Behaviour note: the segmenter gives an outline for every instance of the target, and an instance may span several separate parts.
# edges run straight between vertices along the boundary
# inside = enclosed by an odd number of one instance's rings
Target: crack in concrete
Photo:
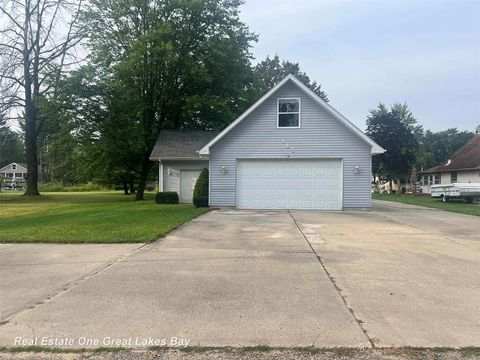
[[[119,256],[97,269],[92,272],[82,276],[72,281],[72,282],[61,287],[61,289],[57,291],[52,294],[46,296],[45,300],[38,300],[33,304],[29,305],[25,308],[9,314],[7,315],[8,317],[4,319],[0,322],[0,326],[6,325],[16,316],[26,311],[32,310],[55,299],[57,297],[63,294],[88,280],[98,274],[109,268],[111,266],[124,260],[149,244],[150,243],[144,243],[123,255]]]
[[[342,293],[341,289],[335,281],[333,277],[328,270],[323,262],[322,258],[318,255],[309,241],[308,238],[302,230],[300,226],[289,210],[288,212],[291,218],[307,243],[315,256],[322,267],[327,276],[333,285],[337,293],[340,297],[342,301],[353,318],[361,330],[364,334],[370,344],[372,348],[377,348],[372,338],[368,334],[366,329],[364,328],[362,320],[358,318],[353,309],[348,303],[346,299]],[[317,339],[315,339],[313,343],[315,343]]]

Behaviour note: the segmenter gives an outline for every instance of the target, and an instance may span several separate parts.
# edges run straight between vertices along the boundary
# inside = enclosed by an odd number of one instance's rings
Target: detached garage
[[[208,167],[210,179],[209,204],[215,207],[235,207],[241,209],[292,209],[337,210],[352,208],[369,208],[371,204],[371,163],[372,155],[383,153],[383,149],[296,78],[290,74],[262,97],[244,113],[220,133],[208,131],[193,132],[181,131],[165,131],[161,134],[150,159],[160,161],[159,183],[161,191],[178,191],[182,202],[191,202],[194,181],[203,167]]]

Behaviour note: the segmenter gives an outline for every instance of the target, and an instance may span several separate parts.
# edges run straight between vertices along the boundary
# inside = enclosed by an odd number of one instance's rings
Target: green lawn
[[[375,193],[372,195],[373,199],[397,202],[434,208],[440,209],[448,211],[479,216],[480,216],[480,204],[467,204],[462,200],[451,200],[447,203],[443,203],[440,199],[432,198],[428,196],[399,195],[395,194],[381,194]]]
[[[110,192],[66,193],[50,193],[34,199],[13,193],[0,193],[0,242],[94,243],[149,242],[161,237],[182,224],[208,211],[207,209],[198,209],[190,205],[159,205],[154,203],[152,194],[146,194],[146,200],[135,202],[132,196],[126,196],[114,191]]]

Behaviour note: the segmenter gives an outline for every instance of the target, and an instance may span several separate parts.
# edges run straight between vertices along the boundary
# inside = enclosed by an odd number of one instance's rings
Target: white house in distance
[[[431,193],[431,185],[442,184],[465,183],[480,183],[480,134],[478,134],[472,139],[466,145],[459,149],[453,154],[451,159],[445,164],[441,164],[425,170],[421,172],[422,178],[422,192],[427,193]]]
[[[209,205],[219,207],[233,207],[241,209],[294,209],[339,210],[351,208],[371,208],[371,165],[372,155],[383,153],[383,149],[343,116],[292,75],[288,75],[220,133],[208,131],[188,132],[177,131],[161,132],[149,159],[160,162],[159,185],[160,191],[177,191],[181,202],[191,202],[193,185],[201,169],[209,168]]]
[[[27,165],[23,163],[17,163],[13,162],[13,163],[7,165],[1,168],[0,169],[0,177],[5,178],[3,179],[8,180],[25,181],[27,178]]]

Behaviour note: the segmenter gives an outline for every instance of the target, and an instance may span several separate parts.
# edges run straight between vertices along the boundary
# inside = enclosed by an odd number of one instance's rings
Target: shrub
[[[198,178],[194,188],[193,197],[193,204],[197,207],[209,207],[208,201],[209,193],[209,176],[208,169],[204,168]]]
[[[159,204],[178,204],[179,202],[179,198],[177,192],[158,192],[155,197],[155,202]]]
[[[81,192],[102,191],[106,191],[107,189],[100,185],[89,182],[85,184],[69,185],[63,185],[62,183],[52,182],[47,183],[39,184],[39,191],[42,192]]]

